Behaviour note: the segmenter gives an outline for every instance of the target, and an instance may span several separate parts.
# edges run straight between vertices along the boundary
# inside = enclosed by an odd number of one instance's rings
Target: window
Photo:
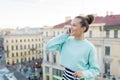
[[[48,75],[49,73],[49,67],[46,66],[45,69],[45,71]]]
[[[21,51],[21,55],[22,57],[22,53]]]
[[[21,62],[23,62],[23,58],[21,58]]]
[[[18,52],[17,51],[16,56],[18,56]]]
[[[52,72],[54,76],[55,75],[56,75],[57,72],[56,69],[53,68]]]
[[[107,30],[106,33],[106,38],[109,38],[109,30]]]
[[[32,40],[33,42],[33,39]]]
[[[26,51],[24,54],[26,55]]]
[[[102,26],[101,27],[100,25],[99,30],[102,31]]]
[[[28,51],[29,56],[30,55],[30,51]]]
[[[57,35],[59,35],[59,32],[57,32]]]
[[[53,63],[56,63],[56,56],[57,55],[53,54]]]
[[[114,30],[114,38],[118,38],[118,30]]]
[[[55,36],[55,30],[53,33],[53,36]]]
[[[6,43],[8,43],[8,40],[6,40]]]
[[[110,74],[110,63],[105,63],[105,74],[106,72],[109,76]]]
[[[18,46],[16,46],[16,50],[18,50]]]
[[[110,56],[110,48],[111,47],[107,46],[105,48],[105,54],[106,56]]]
[[[39,50],[39,53],[41,53],[41,50]]]
[[[30,61],[30,57],[28,60]]]
[[[13,59],[12,64],[14,64],[14,60]]]
[[[20,49],[22,49],[22,45],[20,45]]]
[[[9,57],[9,53],[7,53],[7,57]]]
[[[46,80],[50,80],[49,76],[47,74],[46,76]]]
[[[12,53],[12,57],[14,57],[14,53]]]
[[[12,40],[11,42],[13,43],[15,41]]]
[[[37,41],[37,39],[34,40]]]
[[[19,60],[17,58],[17,63],[19,63]]]
[[[14,50],[14,46],[12,45],[11,49],[12,47],[12,50]]]
[[[41,48],[41,45],[39,43],[39,48]]]
[[[16,44],[18,41],[19,40],[16,40]]]
[[[92,35],[92,31],[89,31],[89,36],[91,39]]]
[[[28,61],[27,60],[27,58],[24,58],[24,62]]]
[[[52,72],[53,74],[54,75],[62,77],[63,71],[58,69],[53,68]]]
[[[48,63],[49,61],[49,53],[45,54],[48,56],[46,56],[47,58]]]
[[[9,49],[9,48],[10,47],[6,46],[8,52]]]
[[[22,40],[19,41],[22,42]]]
[[[24,39],[24,42],[26,42],[26,39]]]
[[[46,32],[46,36],[48,36],[48,32]]]
[[[120,61],[119,59],[118,66],[118,74],[120,78]]]
[[[30,45],[28,45],[28,49],[30,49]]]
[[[37,49],[37,45],[36,43],[36,47]]]
[[[32,48],[34,48],[34,44],[32,44]]]

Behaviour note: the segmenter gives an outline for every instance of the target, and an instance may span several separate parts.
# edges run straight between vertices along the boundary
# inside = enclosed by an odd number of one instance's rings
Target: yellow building
[[[3,37],[4,39],[4,49],[5,53],[6,63],[12,64],[19,63],[27,61],[29,61],[37,59],[42,58],[43,54],[42,56],[43,50],[43,41],[42,34],[36,33],[38,34],[32,34],[28,33],[24,34],[14,34],[10,33],[8,34]]]

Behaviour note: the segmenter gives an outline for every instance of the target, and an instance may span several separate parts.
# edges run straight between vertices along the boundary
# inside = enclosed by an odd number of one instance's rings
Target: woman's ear
[[[86,27],[84,26],[83,28],[83,32],[85,32],[86,31]]]

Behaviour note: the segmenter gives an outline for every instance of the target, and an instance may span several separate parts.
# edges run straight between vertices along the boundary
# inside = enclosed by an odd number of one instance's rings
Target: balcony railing
[[[8,53],[9,53],[9,50],[6,50],[3,52]]]
[[[35,48],[31,48],[30,51],[35,51],[37,49]]]
[[[106,63],[110,63],[114,60],[113,59],[111,56],[104,56],[103,60],[105,64]]]

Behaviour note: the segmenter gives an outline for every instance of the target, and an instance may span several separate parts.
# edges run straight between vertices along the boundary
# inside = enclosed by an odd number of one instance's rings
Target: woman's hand
[[[73,75],[78,78],[84,78],[84,74],[83,73],[79,71],[75,71]]]
[[[70,37],[71,31],[71,29],[69,27],[66,32]]]

